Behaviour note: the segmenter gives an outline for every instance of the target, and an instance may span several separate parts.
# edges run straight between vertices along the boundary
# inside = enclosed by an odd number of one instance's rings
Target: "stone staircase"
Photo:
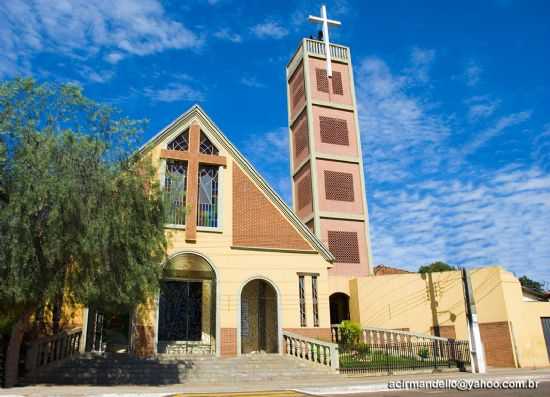
[[[22,384],[93,385],[131,385],[208,384],[229,384],[247,382],[263,382],[292,383],[306,379],[309,383],[318,380],[323,384],[327,381],[341,379],[339,375],[329,368],[288,356],[276,354],[260,354],[244,355],[239,357],[219,358],[212,356],[185,356],[161,355],[153,359],[142,359],[120,354],[106,354],[102,355],[84,354],[69,359],[39,371],[35,376],[25,378]]]

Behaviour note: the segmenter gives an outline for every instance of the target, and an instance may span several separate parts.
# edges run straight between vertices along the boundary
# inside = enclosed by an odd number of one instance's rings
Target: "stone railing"
[[[305,360],[322,365],[327,366],[338,371],[339,367],[339,353],[337,344],[306,337],[285,331],[283,333],[284,345],[286,354]]]
[[[305,39],[305,45],[308,53],[319,56],[325,57],[325,46],[324,42],[310,39]],[[333,44],[330,44],[330,48],[331,58],[335,60],[348,61],[348,49],[345,47]]]
[[[378,344],[401,343],[421,342],[438,341],[448,341],[448,338],[440,337],[405,331],[371,327],[364,327],[361,334],[360,342],[367,344]],[[331,325],[332,341],[338,344],[341,340],[341,332],[338,325]]]
[[[82,328],[76,328],[71,330],[62,331],[55,335],[37,339],[28,343],[25,359],[25,368],[28,375],[32,375],[36,370],[40,368],[69,357],[79,352]]]

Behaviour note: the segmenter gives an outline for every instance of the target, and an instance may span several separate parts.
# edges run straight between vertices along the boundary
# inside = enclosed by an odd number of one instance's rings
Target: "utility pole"
[[[480,335],[478,319],[472,285],[470,276],[468,272],[464,267],[461,270],[465,302],[467,322],[468,326],[472,368],[472,373],[486,373],[486,368],[485,355]]]

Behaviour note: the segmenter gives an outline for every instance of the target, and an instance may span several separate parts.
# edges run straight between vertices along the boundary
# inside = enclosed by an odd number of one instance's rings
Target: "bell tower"
[[[335,257],[334,265],[329,271],[332,292],[347,290],[348,279],[369,275],[372,262],[363,163],[350,49],[329,42],[328,26],[340,26],[340,22],[328,20],[324,5],[321,9],[321,17],[310,17],[311,22],[320,23],[324,26],[317,39],[303,39],[286,67],[290,157],[292,183],[293,209],[307,226],[323,241]]]

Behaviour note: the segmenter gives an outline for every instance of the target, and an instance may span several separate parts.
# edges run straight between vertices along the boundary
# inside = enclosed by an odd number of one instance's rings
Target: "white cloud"
[[[543,127],[542,132],[534,137],[533,142],[533,158],[536,163],[542,168],[549,172],[550,172],[550,122]]]
[[[242,84],[248,87],[255,88],[264,88],[265,86],[266,85],[258,81],[256,77],[244,77],[240,80]]]
[[[399,72],[393,72],[382,58],[372,57],[363,59],[356,70],[357,92],[371,223],[373,254],[376,262],[416,270],[421,265],[438,260],[469,266],[500,264],[520,275],[525,274],[535,278],[550,280],[550,238],[546,230],[550,221],[550,122],[531,142],[534,148],[533,155],[536,164],[519,164],[494,170],[491,160],[487,165],[474,162],[468,155],[487,145],[490,140],[522,127],[532,116],[531,110],[497,114],[500,102],[489,95],[470,98],[464,101],[467,110],[464,116],[444,112],[442,107],[431,101],[434,96],[428,68],[422,78],[418,78],[419,65],[432,65],[436,55],[413,50],[409,64]],[[486,120],[490,117],[495,119],[480,131],[465,121]]]
[[[479,65],[473,62],[470,62],[464,73],[464,77],[467,85],[471,87],[476,86],[479,82],[480,81],[483,70]]]
[[[436,52],[432,49],[425,49],[414,47],[411,52],[411,60],[412,66],[408,68],[407,73],[411,75],[415,79],[422,83],[426,83],[429,79],[429,71],[431,66],[435,59]]]
[[[268,21],[256,25],[251,28],[252,33],[257,37],[261,39],[269,38],[276,39],[280,39],[288,35],[288,30],[282,26],[278,22],[272,21]]]
[[[205,97],[203,93],[195,89],[188,85],[179,83],[170,83],[165,87],[160,89],[146,88],[144,90],[144,95],[154,101],[161,102],[173,102],[180,101],[199,102],[204,101]]]
[[[98,83],[101,84],[110,81],[114,77],[115,73],[111,70],[105,70],[95,69],[88,66],[83,66],[78,72],[84,79],[94,83]]]
[[[443,158],[442,144],[450,133],[449,121],[430,110],[435,106],[425,99],[408,93],[409,84],[414,78],[414,71],[408,67],[403,74],[393,74],[386,63],[379,58],[369,57],[359,63],[357,71],[359,115],[363,137],[363,144],[369,178],[387,182],[398,182],[411,172],[429,172],[436,167]]]
[[[468,98],[465,102],[468,107],[468,119],[471,121],[476,121],[487,118],[493,114],[496,110],[500,104],[501,100],[493,100],[486,96],[477,96]]]
[[[538,168],[509,168],[491,172],[478,172],[477,177],[471,177],[468,181],[435,179],[420,184],[403,186],[402,192],[379,190],[373,193],[375,200],[371,201],[371,216],[374,254],[378,263],[393,264],[415,270],[421,265],[442,259],[455,264],[474,266],[501,264],[520,275],[525,274],[550,281],[550,235],[546,232],[550,221],[550,176]]]
[[[492,139],[507,129],[525,122],[531,117],[532,111],[522,111],[504,116],[498,119],[494,125],[489,128],[477,133],[475,137],[462,148],[461,155],[464,157],[473,153]]]
[[[124,55],[122,53],[118,52],[111,52],[105,56],[105,60],[110,63],[113,64],[115,64],[122,60],[124,57]]]
[[[233,32],[227,28],[224,28],[219,30],[214,33],[214,37],[219,38],[217,39],[229,41],[234,43],[238,43],[242,42],[242,38],[241,35],[237,34],[238,33]]]
[[[0,67],[0,72],[4,75],[13,75],[23,72],[27,72],[33,56],[43,52],[62,53],[79,60],[84,60],[102,53],[108,62],[115,63],[121,60],[123,56],[133,55],[142,56],[160,52],[169,49],[197,48],[202,44],[202,39],[181,23],[170,18],[158,0],[120,0],[116,1],[100,0],[91,2],[83,0],[58,0],[53,2],[44,0],[23,1],[19,0],[0,2],[0,16],[3,22],[0,26],[0,51],[4,55]]]

